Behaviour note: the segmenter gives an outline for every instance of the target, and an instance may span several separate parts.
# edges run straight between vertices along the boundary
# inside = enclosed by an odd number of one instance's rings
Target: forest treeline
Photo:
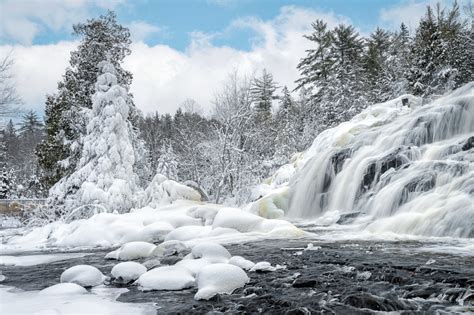
[[[312,23],[312,33],[304,35],[314,48],[307,50],[297,66],[300,73],[294,92],[276,82],[270,72],[265,69],[253,76],[232,72],[215,95],[210,113],[204,113],[201,106],[191,99],[185,101],[174,114],[164,114],[159,111],[143,115],[136,107],[131,94],[126,98],[130,110],[127,118],[130,123],[135,157],[134,171],[138,176],[140,185],[145,186],[155,174],[160,173],[174,180],[195,182],[216,202],[228,201],[240,204],[248,201],[250,187],[260,182],[280,166],[288,162],[294,153],[306,149],[320,132],[349,119],[371,104],[382,102],[407,93],[429,98],[442,94],[472,80],[474,68],[473,11],[471,6],[462,9],[456,2],[450,8],[430,6],[412,34],[403,23],[397,31],[376,28],[366,39],[351,25],[339,25],[331,30],[323,19]],[[92,99],[100,71],[98,64],[106,59],[114,66],[117,82],[128,91],[133,78],[131,73],[122,68],[122,61],[130,52],[130,34],[128,29],[119,24],[114,13],[110,12],[105,15],[74,26],[74,34],[80,38],[80,46],[71,53],[70,64],[59,83],[55,93],[47,96],[44,124],[34,112],[27,112],[16,126],[10,121],[2,132],[0,148],[2,167],[0,198],[17,197],[45,197],[52,186],[75,171],[80,161],[93,103]]]

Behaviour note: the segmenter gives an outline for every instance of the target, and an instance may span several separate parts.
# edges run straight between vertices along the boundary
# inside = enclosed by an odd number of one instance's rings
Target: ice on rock
[[[144,291],[157,290],[180,290],[192,287],[195,283],[195,279],[193,276],[191,271],[183,267],[177,266],[166,266],[153,269],[145,273],[138,278],[137,282],[139,286],[140,290]]]
[[[188,251],[188,247],[182,242],[177,240],[168,240],[156,246],[151,255],[151,256],[155,256],[159,257],[162,256],[166,256],[179,255],[187,251]]]
[[[95,267],[88,265],[77,265],[72,267],[71,267],[66,270],[61,274],[60,279],[60,283],[74,283],[79,285],[83,287],[91,287],[99,285],[103,283],[106,277],[102,274],[100,270]]]
[[[275,271],[279,269],[285,269],[286,267],[287,266],[275,265],[277,266],[272,266],[269,262],[263,261],[264,262],[259,262],[254,265],[250,270],[250,271],[255,272],[271,272]]]
[[[221,245],[216,243],[210,242],[204,242],[196,245],[192,248],[191,254],[193,258],[204,258],[209,261],[215,263],[227,263],[231,256],[227,249]]]
[[[51,295],[70,294],[83,294],[87,293],[87,290],[83,287],[75,283],[59,283],[41,290],[38,294],[43,295]]]
[[[112,268],[111,273],[112,277],[117,280],[126,283],[133,281],[139,278],[143,274],[147,272],[147,268],[140,263],[128,261],[129,262],[123,262],[116,265]]]
[[[205,267],[198,273],[197,279],[198,291],[194,297],[197,300],[207,300],[218,294],[231,294],[236,289],[244,286],[248,283],[249,279],[246,273],[240,267],[230,264],[220,264],[212,264]]]
[[[228,262],[228,263],[239,267],[245,270],[251,270],[255,265],[255,263],[240,256],[232,256]]]
[[[251,212],[257,214],[261,217],[269,219],[275,219],[283,217],[286,210],[288,210],[288,199],[289,191],[288,187],[283,187],[274,190],[270,193],[258,200],[253,203],[250,209]]]
[[[118,249],[109,253],[105,257],[105,259],[128,260],[133,260],[137,259],[146,258],[150,256],[156,247],[155,245],[147,242],[138,241],[136,242],[130,242],[123,245]]]

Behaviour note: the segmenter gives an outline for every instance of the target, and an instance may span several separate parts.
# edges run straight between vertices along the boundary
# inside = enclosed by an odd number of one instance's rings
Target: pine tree
[[[8,175],[7,164],[7,150],[5,135],[5,131],[0,131],[0,199],[5,199],[9,197],[11,189],[11,181]]]
[[[324,90],[334,62],[331,52],[331,48],[334,39],[331,31],[327,29],[327,24],[321,20],[316,20],[312,25],[313,29],[313,33],[304,37],[315,43],[316,48],[307,50],[307,56],[301,60],[297,67],[301,74],[301,78],[296,81],[297,85],[297,89],[304,87],[308,89],[312,89],[315,97],[318,97]]]
[[[39,161],[45,175],[43,181],[46,187],[50,187],[61,178],[70,174],[75,170],[82,151],[82,143],[88,121],[88,112],[92,107],[91,97],[95,92],[95,82],[101,70],[97,65],[102,61],[108,58],[115,68],[118,83],[125,87],[127,92],[132,80],[132,74],[121,67],[122,60],[130,53],[130,35],[129,30],[118,23],[115,14],[109,10],[107,14],[80,24],[74,25],[74,35],[81,37],[81,41],[76,51],[71,52],[70,65],[58,86],[57,93],[47,97],[45,112],[46,116],[47,134],[46,138],[37,150]],[[131,95],[128,91],[129,96],[127,100],[130,108],[128,119],[132,122],[135,133],[139,133],[138,126],[140,114],[134,105]],[[136,156],[138,162],[135,166],[137,172],[146,172],[145,159],[141,159]],[[144,144],[137,138],[133,145],[136,153],[144,153]]]
[[[286,85],[282,90],[282,95],[280,98],[280,106],[276,116],[277,124],[277,135],[275,141],[275,156],[279,163],[281,164],[286,163],[291,154],[296,152],[299,135],[296,127],[297,125],[297,115],[295,103]]]
[[[271,116],[272,104],[273,100],[278,99],[274,94],[277,88],[277,86],[273,79],[272,74],[263,69],[261,77],[254,78],[252,83],[251,92],[254,110],[263,120],[263,117],[267,118]]]
[[[110,61],[100,62],[98,67],[102,70],[102,74],[98,77],[95,89],[95,93],[92,98],[93,104],[80,158],[77,169],[69,176],[62,179],[51,188],[48,203],[49,208],[53,210],[60,209],[59,215],[67,214],[77,206],[94,204],[104,207],[108,211],[127,212],[134,204],[135,194],[138,188],[138,177],[134,171],[135,155],[133,144],[134,139],[137,135],[130,120],[131,104],[128,100],[129,96],[127,89],[119,83],[114,66]]]

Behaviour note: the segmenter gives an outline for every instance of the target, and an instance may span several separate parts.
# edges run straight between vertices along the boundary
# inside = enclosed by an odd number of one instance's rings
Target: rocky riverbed
[[[249,272],[250,282],[230,295],[219,295],[208,301],[194,301],[195,289],[176,291],[157,291],[141,292],[134,285],[125,286],[129,291],[119,296],[118,301],[136,303],[154,303],[157,313],[240,313],[301,314],[320,313],[365,314],[380,311],[396,311],[402,314],[474,312],[474,256],[432,252],[418,250],[430,244],[414,241],[388,242],[364,241],[321,241],[309,239],[294,240],[268,240],[226,246],[232,255],[240,255],[255,262],[262,261],[287,266],[272,272]],[[1,266],[3,273],[7,278],[0,284],[25,290],[39,290],[59,282],[60,274],[71,265],[88,264],[98,267],[107,276],[117,261],[105,260],[106,250],[87,251],[87,256],[31,266]],[[172,258],[165,263],[174,263]],[[109,286],[119,286],[110,282]]]

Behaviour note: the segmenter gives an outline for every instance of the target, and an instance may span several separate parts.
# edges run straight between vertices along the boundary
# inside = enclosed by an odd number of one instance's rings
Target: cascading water
[[[372,106],[350,121],[322,133],[316,138],[311,148],[303,154],[304,166],[299,169],[290,183],[290,203],[288,216],[295,218],[317,218],[332,212],[361,212],[355,221],[371,231],[388,231],[397,233],[435,236],[474,237],[474,83],[470,83],[446,96],[424,105],[418,97],[405,96],[389,102]],[[402,106],[402,98],[408,98],[409,106]]]

